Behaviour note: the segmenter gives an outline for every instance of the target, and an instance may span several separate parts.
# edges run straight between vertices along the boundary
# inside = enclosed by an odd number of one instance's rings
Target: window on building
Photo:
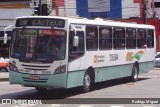
[[[86,29],[86,49],[90,51],[95,50],[99,49],[98,48],[98,30],[96,26],[87,26]]]
[[[146,30],[144,29],[138,29],[138,39],[137,40],[138,44],[138,48],[145,48],[144,45],[146,45]]]
[[[154,46],[154,31],[152,30],[147,30],[147,47],[149,48],[153,48]]]
[[[130,28],[126,30],[126,48],[129,49],[135,49],[136,47],[136,29],[132,29]]]
[[[105,50],[112,49],[112,28],[106,27],[100,27],[99,30],[99,49],[101,50]]]
[[[125,29],[123,28],[114,28],[113,39],[113,45],[114,49],[124,49],[125,47]]]

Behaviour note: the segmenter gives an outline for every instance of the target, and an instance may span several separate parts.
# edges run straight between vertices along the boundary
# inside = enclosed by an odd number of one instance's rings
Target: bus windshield
[[[34,62],[51,63],[55,60],[61,60],[65,58],[66,37],[66,34],[64,30],[42,29],[26,29],[22,28],[24,29],[14,29],[13,32],[11,48],[11,57],[19,59],[20,61],[27,62],[36,61]]]

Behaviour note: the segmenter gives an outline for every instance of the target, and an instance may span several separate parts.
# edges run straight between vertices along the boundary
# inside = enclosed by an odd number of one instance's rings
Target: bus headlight
[[[57,68],[56,67],[55,74],[63,73],[66,72],[66,65],[63,65],[61,66]]]
[[[13,63],[9,62],[9,70],[14,71],[20,72],[18,70],[18,69]]]

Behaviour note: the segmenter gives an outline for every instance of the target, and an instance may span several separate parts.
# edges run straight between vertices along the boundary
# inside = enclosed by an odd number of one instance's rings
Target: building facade
[[[49,10],[50,8],[50,14],[48,15],[55,16],[76,16],[88,18],[102,17],[103,18],[113,19],[122,18],[137,17],[141,18],[142,16],[142,10],[143,6],[142,4],[142,0],[41,0],[41,4],[48,4]],[[36,6],[38,6],[40,0],[1,0],[0,3],[0,31],[3,31],[6,26],[11,25],[14,23],[15,17],[26,16],[35,15],[34,12],[35,5]],[[147,17],[150,18],[154,16],[155,15],[158,17],[160,17],[160,8],[152,8],[152,1],[159,3],[160,3],[160,1],[158,0],[146,0],[147,10]],[[1,32],[0,34],[1,36]]]

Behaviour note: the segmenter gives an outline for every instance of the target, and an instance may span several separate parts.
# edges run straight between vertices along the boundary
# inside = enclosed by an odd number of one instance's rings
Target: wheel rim
[[[84,91],[89,91],[90,87],[91,81],[89,74],[86,74],[84,78]]]
[[[138,71],[136,67],[134,67],[134,72],[133,77],[135,81],[138,77]]]

